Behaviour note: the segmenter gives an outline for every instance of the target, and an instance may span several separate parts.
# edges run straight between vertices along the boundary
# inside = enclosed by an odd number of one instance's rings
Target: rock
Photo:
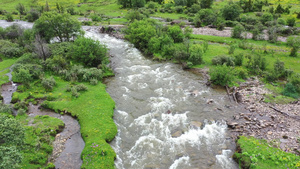
[[[207,102],[207,104],[212,104],[214,102],[213,99],[209,99]]]
[[[243,118],[249,121],[251,121],[251,118],[247,116],[246,116]]]
[[[230,122],[226,124],[228,125],[228,127],[233,129],[237,127],[236,126],[239,124],[235,122]]]
[[[284,139],[288,139],[288,137],[289,136],[286,135],[282,136]]]
[[[242,97],[243,97],[240,92],[236,92],[235,95],[237,102],[239,103],[243,101]]]
[[[176,131],[176,132],[172,134],[172,137],[180,137],[183,133],[183,132],[179,130],[180,131]]]
[[[200,128],[202,127],[202,123],[197,121],[191,121],[191,126],[197,127]]]
[[[237,120],[241,119],[240,118],[239,114],[238,116],[237,114],[234,118]]]
[[[271,131],[268,131],[267,134],[270,135],[274,132]]]

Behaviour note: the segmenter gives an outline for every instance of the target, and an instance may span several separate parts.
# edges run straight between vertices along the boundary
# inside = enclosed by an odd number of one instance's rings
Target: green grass
[[[23,91],[25,92],[18,92],[14,93],[14,100],[25,100],[31,97],[36,98],[46,98],[53,101],[44,101],[44,106],[54,110],[58,113],[65,112],[71,113],[71,115],[76,117],[80,123],[82,136],[85,142],[85,147],[81,156],[83,160],[82,168],[114,168],[114,159],[116,155],[114,151],[107,142],[111,141],[115,136],[117,132],[117,128],[112,119],[113,115],[114,103],[105,89],[105,85],[100,83],[95,86],[84,84],[88,87],[88,91],[80,92],[80,96],[77,98],[73,97],[70,92],[66,92],[66,88],[70,83],[55,77],[57,85],[52,92],[47,92],[41,87],[39,82],[32,83],[31,88]]]
[[[23,156],[23,160],[21,164],[23,169],[37,169],[45,167],[46,165],[50,166],[52,163],[48,164],[48,158],[51,154],[53,150],[53,142],[57,133],[63,129],[64,125],[63,121],[59,119],[53,117],[47,116],[37,116],[33,118],[26,115],[18,116],[17,115],[17,119],[24,125],[25,129],[25,144],[21,152]],[[28,127],[28,121],[33,120],[32,125]]]
[[[264,140],[261,140],[250,137],[241,136],[238,140],[237,143],[238,148],[239,152],[234,153],[234,157],[238,162],[240,166],[240,167],[249,168],[264,169],[269,168],[276,169],[299,168],[300,168],[300,157],[294,154],[285,152],[277,148],[273,147]]]
[[[12,66],[16,61],[18,59],[12,58],[14,59],[6,59],[1,62],[0,63],[0,87],[3,84],[7,83],[8,81],[9,83],[9,79],[8,76],[4,75],[8,73],[9,73],[10,70],[8,68]]]

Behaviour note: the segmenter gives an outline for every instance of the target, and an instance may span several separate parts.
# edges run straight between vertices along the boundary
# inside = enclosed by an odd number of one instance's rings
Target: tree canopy
[[[72,18],[70,14],[66,13],[60,14],[61,13],[51,12],[46,12],[42,14],[42,16],[35,22],[34,27],[35,31],[43,38],[48,42],[52,39],[52,38],[57,37],[60,42],[73,40],[71,39],[74,38],[79,35],[82,34],[80,22],[73,18]]]

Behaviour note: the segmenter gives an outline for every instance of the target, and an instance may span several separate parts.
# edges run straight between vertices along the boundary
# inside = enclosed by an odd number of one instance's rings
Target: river
[[[168,168],[172,169],[179,168],[191,169],[189,168],[231,169],[238,168],[235,162],[231,159],[235,146],[233,140],[230,139],[225,120],[238,112],[242,111],[242,107],[230,102],[225,92],[211,89],[205,85],[205,80],[198,75],[182,70],[180,65],[169,63],[161,63],[153,61],[143,56],[142,53],[131,44],[123,40],[117,39],[104,34],[100,34],[94,29],[85,27],[86,32],[85,36],[98,40],[107,46],[110,51],[111,59],[111,66],[116,76],[106,80],[107,90],[116,103],[114,120],[118,127],[118,134],[111,144],[117,154],[117,158],[115,162],[116,168],[122,169],[161,168]]]
[[[116,76],[106,80],[107,90],[116,103],[114,120],[118,127],[118,134],[114,140],[110,143],[118,155],[115,164],[117,169],[143,169],[165,168],[174,169],[178,168],[191,169],[199,168],[204,169],[234,169],[239,167],[231,158],[235,148],[234,142],[230,137],[225,120],[230,118],[238,112],[243,111],[243,107],[230,102],[225,92],[221,90],[214,90],[205,85],[205,80],[200,76],[181,69],[180,65],[169,63],[161,63],[153,61],[145,57],[131,44],[123,40],[117,39],[104,34],[99,34],[95,27],[83,27],[86,32],[86,36],[98,40],[107,46],[110,51],[111,57],[111,66]],[[25,27],[30,27],[28,26],[25,22]]]

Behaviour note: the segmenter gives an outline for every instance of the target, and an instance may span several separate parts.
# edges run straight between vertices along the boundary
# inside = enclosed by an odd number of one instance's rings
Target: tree
[[[19,3],[16,7],[16,9],[19,13],[20,14],[20,18],[21,20],[21,15],[25,15],[25,8],[23,4]]]
[[[213,5],[213,0],[201,0],[200,3],[201,8],[211,8],[212,3]]]
[[[61,42],[65,41],[69,41],[73,39],[82,33],[81,29],[81,25],[79,21],[71,17],[71,15],[67,13],[59,14],[61,13],[51,12],[44,12],[41,17],[37,20],[36,21],[34,25],[34,30],[43,38],[49,43],[51,39],[55,37]]]
[[[37,34],[35,40],[34,44],[35,50],[34,50],[37,55],[45,61],[46,61],[47,58],[51,55],[50,50],[46,42],[41,38],[39,34]]]
[[[280,3],[276,8],[275,13],[277,13],[281,14],[285,12],[285,10],[281,5]]]
[[[231,4],[224,6],[224,8],[222,10],[222,16],[223,16],[225,20],[233,20],[233,21],[237,19],[239,16],[241,12],[241,8],[236,4]]]
[[[300,37],[298,36],[290,36],[289,38],[288,36],[287,43],[290,47],[292,47],[291,51],[290,56],[297,57],[297,54],[300,47]]]

